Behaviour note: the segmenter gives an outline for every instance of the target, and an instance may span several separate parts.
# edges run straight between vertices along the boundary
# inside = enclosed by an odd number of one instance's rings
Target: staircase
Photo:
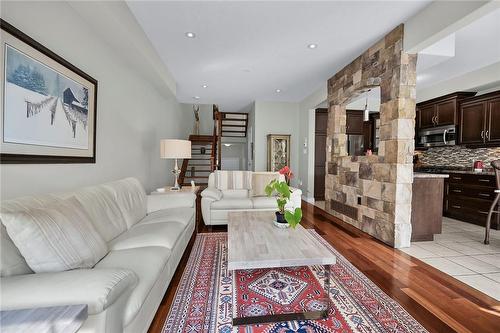
[[[246,113],[221,112],[220,115],[221,115],[220,119],[221,133],[222,137],[246,137],[247,128],[248,120],[248,114]]]
[[[221,153],[222,137],[233,137],[242,138],[246,137],[248,118],[248,114],[244,113],[223,113],[219,111],[217,106],[213,104],[213,114],[214,126],[212,135],[190,135],[189,139],[191,142],[191,159],[184,159],[182,165],[178,183],[182,186],[189,186],[191,181],[195,181],[196,185],[204,186],[208,185],[208,175],[216,169],[220,169],[221,161]]]
[[[179,181],[181,185],[189,185],[192,180],[198,185],[207,185],[209,175],[215,168],[212,153],[214,149],[214,137],[209,135],[190,135],[189,139],[191,142],[191,159],[184,159],[179,177]]]

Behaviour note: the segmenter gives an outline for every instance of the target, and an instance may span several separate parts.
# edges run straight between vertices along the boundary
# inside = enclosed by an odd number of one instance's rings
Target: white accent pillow
[[[265,192],[265,187],[273,180],[279,180],[280,178],[280,174],[276,172],[254,172],[252,176],[252,187],[251,196],[255,197],[266,196],[267,196]]]
[[[41,208],[35,208],[26,211],[3,213],[1,217],[8,234],[25,259],[30,268],[35,272],[55,272],[81,268],[91,268],[109,251],[107,245],[91,223],[89,216],[81,204],[74,196]]]

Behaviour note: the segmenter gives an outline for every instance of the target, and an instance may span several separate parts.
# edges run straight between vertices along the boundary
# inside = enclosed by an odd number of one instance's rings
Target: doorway
[[[328,118],[328,108],[317,108],[315,111],[315,133],[314,178],[314,197],[315,201],[325,201],[325,175],[326,153],[326,142]]]

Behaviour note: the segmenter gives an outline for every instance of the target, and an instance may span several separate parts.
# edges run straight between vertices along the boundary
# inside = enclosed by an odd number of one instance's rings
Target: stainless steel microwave
[[[453,125],[446,125],[448,126],[443,126],[420,130],[418,134],[418,139],[416,143],[416,147],[429,147],[450,146],[456,144],[456,127]]]

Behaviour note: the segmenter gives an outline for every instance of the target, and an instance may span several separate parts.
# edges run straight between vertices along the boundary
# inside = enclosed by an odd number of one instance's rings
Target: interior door
[[[469,103],[463,103],[460,108],[460,144],[480,144],[484,142],[484,134],[486,115],[484,102],[473,102]]]
[[[315,144],[314,181],[314,197],[316,201],[321,201],[325,200],[325,175],[326,153],[326,141],[328,117],[328,112],[326,108],[320,108],[316,109],[315,120]]]
[[[495,99],[488,101],[487,130],[488,131],[487,136],[487,142],[492,143],[500,143],[500,98],[495,98]]]

